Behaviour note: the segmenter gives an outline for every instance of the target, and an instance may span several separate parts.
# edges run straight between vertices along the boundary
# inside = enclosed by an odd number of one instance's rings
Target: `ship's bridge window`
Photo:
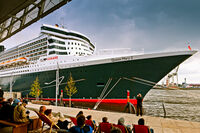
[[[52,45],[47,47],[50,49],[54,49],[53,48],[64,50],[66,50],[66,47],[56,46],[57,45]]]
[[[55,51],[51,51],[50,50],[49,55],[53,54],[62,55],[67,55],[67,52],[59,52]]]
[[[65,42],[53,39],[49,39],[48,42],[50,43],[54,43],[65,44]]]

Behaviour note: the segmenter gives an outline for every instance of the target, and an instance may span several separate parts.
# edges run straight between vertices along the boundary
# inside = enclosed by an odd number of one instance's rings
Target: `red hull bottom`
[[[113,111],[122,112],[126,112],[125,108],[126,108],[127,103],[127,99],[104,99],[104,101],[103,99],[97,108],[97,110],[104,110]],[[99,99],[71,99],[72,105],[74,107],[78,107],[82,108],[93,109],[97,102],[99,102]],[[130,99],[129,101],[135,108],[137,103],[136,99]],[[41,100],[50,101],[54,101],[57,99],[51,98],[43,98]],[[63,99],[63,101],[65,104],[65,106],[68,106],[69,104],[69,99]],[[60,99],[58,99],[59,104],[60,103]],[[31,99],[35,99],[33,98],[28,98]]]

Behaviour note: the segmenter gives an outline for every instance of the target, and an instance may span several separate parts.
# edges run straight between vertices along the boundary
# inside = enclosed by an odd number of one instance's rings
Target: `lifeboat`
[[[8,66],[17,64],[21,64],[27,62],[27,58],[25,57],[19,57],[19,58],[7,61],[3,62],[0,63],[0,67],[4,66]]]

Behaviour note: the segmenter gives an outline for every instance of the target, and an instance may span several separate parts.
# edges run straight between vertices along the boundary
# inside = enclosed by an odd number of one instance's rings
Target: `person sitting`
[[[63,118],[54,117],[52,114],[52,110],[50,109],[46,109],[44,112],[45,116],[46,114],[47,116],[53,123],[58,123],[56,124],[60,129],[64,129],[68,130],[68,126],[69,122],[67,120],[63,120],[65,119]]]
[[[4,92],[1,88],[0,86],[0,101],[3,101],[3,98]]]
[[[1,113],[0,118],[2,120],[11,120],[12,122],[13,118],[13,113],[14,109],[11,105],[12,99],[11,99],[7,101],[4,99],[1,104],[0,115]]]
[[[89,115],[86,117],[87,119],[85,123],[87,123],[85,124],[90,126],[94,129],[92,130],[96,130],[96,125],[94,120],[92,120],[92,116],[90,115]]]
[[[20,104],[20,100],[16,98],[13,100],[12,106],[15,107]]]
[[[44,106],[40,106],[39,111],[38,113],[35,109],[35,111],[38,115],[40,117],[43,113],[44,115],[45,109],[46,111],[46,106],[42,105]],[[40,118],[38,122],[38,127],[42,127],[42,120]]]
[[[46,110],[46,106],[40,106],[39,113],[45,114],[44,113]]]
[[[111,131],[109,132],[112,133],[122,133],[121,129],[120,129],[117,127],[112,127]]]
[[[83,111],[79,111],[77,115],[76,116],[77,119],[79,115],[83,115]]]
[[[153,129],[149,129],[149,127],[144,125],[145,123],[143,118],[140,118],[138,121],[138,125],[133,125],[133,133],[154,133]]]
[[[106,117],[104,117],[103,116],[102,121],[99,125],[98,133],[99,132],[110,133],[110,131],[112,127],[112,125],[108,122],[108,118]]]
[[[85,125],[85,116],[80,114],[77,118],[77,126],[74,126],[69,129],[70,132],[75,133],[92,133],[92,131],[93,131],[91,126],[87,125]]]
[[[13,98],[10,98],[6,101],[9,102],[10,106],[12,104],[13,100]]]
[[[30,112],[28,111],[26,111],[26,106],[28,103],[28,101],[27,100],[23,100],[22,104],[18,105],[14,108],[14,121],[16,122],[20,122],[24,123],[25,122],[29,122],[29,116]]]
[[[118,124],[117,125],[113,125],[121,129],[122,133],[131,133],[132,132],[130,128],[124,125],[125,119],[122,117],[118,119]]]

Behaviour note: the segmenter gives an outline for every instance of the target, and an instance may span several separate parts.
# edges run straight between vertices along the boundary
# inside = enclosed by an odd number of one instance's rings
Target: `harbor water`
[[[171,118],[175,119],[193,121],[200,122],[200,90],[165,90],[155,89],[151,89],[145,97],[144,100],[143,104],[145,112],[145,115],[162,117],[164,116],[164,112],[162,104],[163,102],[166,112],[166,114],[167,118]]]

